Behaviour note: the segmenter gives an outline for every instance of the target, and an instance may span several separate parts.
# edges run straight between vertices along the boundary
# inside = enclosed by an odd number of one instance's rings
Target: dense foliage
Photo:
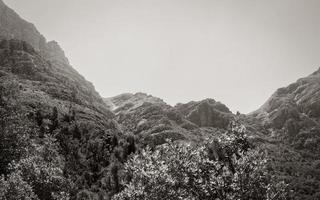
[[[197,145],[169,142],[158,147],[153,151],[148,148],[135,155],[125,164],[124,171],[123,182],[125,189],[114,197],[113,200],[134,199],[211,199],[270,199],[289,199],[286,185],[282,182],[276,182],[274,178],[268,174],[267,167],[267,161],[262,154],[252,150],[250,145],[241,127],[234,126],[231,130],[221,135],[218,139],[210,141],[201,145]]]

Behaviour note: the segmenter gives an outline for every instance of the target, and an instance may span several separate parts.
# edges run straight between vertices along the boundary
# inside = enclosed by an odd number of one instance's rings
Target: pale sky
[[[311,73],[320,67],[320,0],[4,0],[6,4],[15,10],[23,18],[35,24],[39,31],[49,40],[56,40],[61,45],[74,68],[91,81],[102,96],[107,97],[126,92],[145,92],[161,98],[173,105],[178,102],[185,102],[207,98],[213,98],[224,103],[234,112],[238,110],[243,113],[251,112],[263,104],[275,90]]]

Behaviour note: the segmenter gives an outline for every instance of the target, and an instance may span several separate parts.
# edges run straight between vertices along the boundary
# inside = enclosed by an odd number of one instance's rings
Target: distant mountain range
[[[54,138],[57,144],[57,155],[63,162],[63,178],[70,179],[75,183],[72,187],[74,198],[84,193],[90,193],[93,199],[102,196],[111,196],[119,190],[117,183],[115,158],[125,160],[126,156],[135,151],[133,145],[139,147],[160,145],[168,139],[179,141],[201,142],[218,134],[225,130],[231,121],[239,121],[245,125],[252,140],[257,145],[268,152],[271,158],[270,168],[274,170],[274,174],[282,178],[288,182],[298,199],[320,199],[320,70],[286,87],[278,89],[259,109],[247,115],[232,113],[226,105],[213,99],[208,99],[170,106],[161,99],[147,94],[141,93],[132,94],[128,93],[108,98],[101,97],[92,85],[71,66],[57,42],[53,41],[49,42],[38,32],[34,25],[24,20],[0,0],[0,99],[2,134],[6,134],[12,128],[10,119],[15,119],[15,127],[29,127],[38,134],[28,134],[29,141],[44,146],[44,134]],[[9,153],[4,147],[0,146],[0,157],[2,161],[0,165],[0,171],[2,175],[10,175],[9,163],[15,160],[19,160],[23,155],[14,151]],[[51,193],[41,193],[40,189],[34,192],[42,199],[51,199]],[[19,135],[20,128],[14,128]],[[8,153],[13,156],[5,159]]]

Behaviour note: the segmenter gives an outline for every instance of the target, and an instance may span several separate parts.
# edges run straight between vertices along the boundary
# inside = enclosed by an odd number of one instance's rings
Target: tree
[[[277,182],[267,173],[266,166],[267,161],[263,156],[263,154],[252,150],[247,139],[242,127],[232,126],[230,130],[220,136],[220,137],[200,145],[174,143],[170,141],[163,145],[159,146],[153,151],[147,148],[136,154],[125,164],[124,171],[125,176],[122,181],[125,189],[113,197],[114,200],[157,199],[176,199],[209,200],[216,199],[225,200],[244,199],[279,200],[287,199],[286,192],[286,185],[281,182]],[[218,141],[219,146],[211,146]],[[210,157],[210,153],[218,156],[216,157]],[[220,153],[213,153],[218,150]]]
[[[33,191],[31,186],[26,182],[23,179],[19,173],[13,173],[15,174],[10,174],[6,179],[3,175],[0,179],[0,199],[3,200],[39,200],[38,198]]]
[[[32,192],[40,199],[54,200],[57,199],[68,199],[68,195],[69,191],[72,186],[71,182],[65,178],[63,172],[64,164],[64,160],[62,156],[58,153],[56,144],[55,143],[55,139],[50,136],[46,136],[40,144],[34,141],[28,148],[28,154],[17,162],[11,162],[11,172],[9,177],[14,176],[21,177],[21,179],[25,181],[32,189]]]
[[[53,132],[59,125],[58,112],[57,107],[53,107],[52,112],[52,114],[50,118],[51,120],[50,132]]]

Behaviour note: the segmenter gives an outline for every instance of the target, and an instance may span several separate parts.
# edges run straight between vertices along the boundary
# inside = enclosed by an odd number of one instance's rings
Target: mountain
[[[252,124],[258,130],[264,130],[264,134],[268,137],[270,142],[264,144],[273,158],[273,167],[278,176],[283,177],[291,186],[295,193],[297,199],[319,199],[320,183],[320,170],[319,166],[320,160],[320,128],[319,124],[320,120],[320,69],[310,75],[300,79],[286,87],[280,88],[257,110],[246,116],[246,120]]]
[[[292,140],[299,138],[304,131],[315,130],[319,128],[320,116],[320,69],[308,76],[300,79],[286,87],[278,89],[258,110],[250,114],[249,116],[256,118],[267,128],[271,128],[277,130],[283,130],[288,138]],[[319,151],[318,146],[311,148]],[[313,140],[314,135],[309,135]],[[316,139],[312,142],[318,143]]]
[[[197,142],[205,140],[205,138],[211,137],[215,134],[218,134],[221,130],[226,129],[229,123],[234,116],[225,105],[212,99],[205,100],[198,102],[190,102],[186,104],[179,104],[173,107],[165,103],[162,99],[143,93],[138,93],[134,94],[126,93],[114,97],[106,98],[105,99],[106,104],[111,108],[116,115],[116,119],[123,129],[124,132],[129,132],[137,136],[142,145],[158,145],[164,143],[166,139],[169,139],[183,141],[192,141]]]

